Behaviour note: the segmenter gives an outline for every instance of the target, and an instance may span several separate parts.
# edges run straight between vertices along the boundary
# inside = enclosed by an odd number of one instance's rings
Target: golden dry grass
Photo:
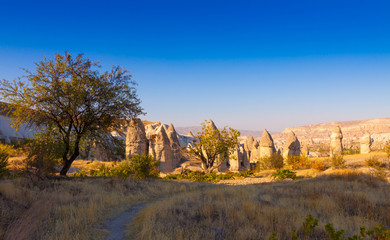
[[[113,178],[102,178],[59,180],[48,180],[44,181],[32,179],[21,178],[13,181],[0,181],[0,208],[1,212],[0,225],[0,239],[103,239],[106,233],[98,227],[103,221],[133,204],[159,198],[179,192],[190,192],[208,185],[190,184],[157,180],[136,180],[130,179],[124,180]]]
[[[128,236],[135,235],[137,239],[267,239],[272,232],[277,232],[278,239],[290,239],[291,230],[299,231],[306,216],[310,214],[319,219],[319,226],[316,231],[313,239],[323,239],[326,235],[324,228],[325,224],[332,222],[336,228],[345,230],[347,235],[357,234],[361,226],[373,227],[379,222],[390,228],[390,183],[381,182],[369,176],[350,171],[342,170],[331,175],[298,181],[293,181],[242,186],[221,186],[192,193],[178,195],[151,205],[145,209],[129,227]]]

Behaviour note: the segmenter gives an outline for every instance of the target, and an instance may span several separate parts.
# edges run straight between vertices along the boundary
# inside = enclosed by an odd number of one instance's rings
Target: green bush
[[[243,170],[242,172],[238,173],[227,172],[223,174],[218,174],[215,172],[208,173],[200,172],[186,172],[183,174],[172,174],[168,175],[163,179],[180,180],[189,180],[199,182],[217,182],[221,180],[226,180],[233,179],[237,177],[245,177],[253,175],[253,172],[249,170]]]
[[[258,160],[255,170],[258,172],[263,170],[276,169],[281,169],[283,166],[283,158],[281,155],[277,154],[273,154],[272,156],[268,157],[263,157]]]
[[[159,162],[155,160],[152,156],[148,155],[144,155],[140,156],[138,155],[134,155],[128,160],[127,160],[119,165],[118,169],[119,169],[121,173],[126,173],[127,169],[129,170],[128,173],[132,173],[134,174],[136,178],[141,178],[158,177],[159,173]]]
[[[389,143],[384,147],[384,151],[386,152],[388,158],[390,159],[390,143]]]
[[[331,166],[334,168],[339,169],[344,167],[346,161],[343,158],[343,156],[333,156],[330,161],[331,162]]]
[[[343,154],[345,155],[349,155],[358,154],[360,153],[360,149],[344,148],[343,150]]]
[[[13,148],[7,145],[0,144],[0,177],[2,177],[8,174],[8,170],[7,170],[9,155],[10,149],[12,149]]]
[[[360,233],[347,238],[349,240],[369,240],[373,239],[378,240],[390,240],[390,230],[380,224],[377,225],[377,226],[371,229],[367,230],[364,226],[360,228]],[[302,226],[302,230],[298,232],[291,231],[291,240],[306,239],[314,239],[312,236],[316,227],[318,226],[318,219],[314,218],[311,214],[306,217],[305,221]],[[343,236],[345,233],[344,229],[336,230],[332,223],[327,223],[324,228],[328,236],[326,239],[331,240],[344,240]],[[271,234],[276,237],[276,232]],[[302,238],[298,238],[299,235]],[[274,238],[272,239],[278,239]]]
[[[291,166],[291,168],[295,170],[295,169],[304,168],[309,168],[311,167],[311,163],[309,157],[301,155],[301,156],[288,155],[286,162],[287,164]]]
[[[287,169],[279,170],[281,169],[277,170],[275,170],[277,171],[270,176],[275,180],[282,180],[288,178],[295,180],[297,179],[296,172],[291,171]]]
[[[379,160],[378,157],[374,156],[370,157],[369,159],[365,160],[365,162],[366,166],[375,168],[379,168],[383,165],[382,164]]]
[[[128,177],[133,174],[135,178],[144,179],[142,178],[158,177],[159,174],[158,163],[152,156],[148,155],[138,156],[140,155],[135,155],[128,159],[121,162],[116,166],[112,168],[107,167],[106,165],[102,164],[96,169],[90,169],[90,176],[101,176],[110,177],[114,176],[124,178]]]
[[[33,138],[27,140],[26,146],[28,153],[26,160],[27,166],[36,170],[37,173],[43,175],[50,174],[55,172],[55,166],[61,163],[63,150],[63,145],[53,132],[48,129],[34,135]]]
[[[81,170],[81,171],[70,174],[71,177],[86,177],[87,175],[87,173],[85,171]]]

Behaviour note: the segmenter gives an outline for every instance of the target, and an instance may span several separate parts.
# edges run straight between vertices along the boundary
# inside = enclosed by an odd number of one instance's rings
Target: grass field
[[[301,228],[306,216],[310,214],[319,219],[319,226],[310,239],[325,239],[324,224],[333,223],[336,228],[346,230],[346,236],[358,234],[361,226],[372,227],[380,223],[390,228],[390,184],[378,181],[370,176],[359,174],[352,171],[342,171],[337,174],[312,179],[274,183],[268,183],[244,186],[222,186],[211,189],[205,189],[200,192],[183,194],[151,205],[141,213],[134,223],[128,227],[128,236],[136,234],[136,239],[268,239],[271,233],[276,231],[278,239],[291,239],[290,231],[294,230],[301,234]]]
[[[140,212],[135,221],[128,225],[127,234],[138,239],[268,239],[272,232],[276,232],[279,239],[290,239],[290,232],[295,230],[302,239],[302,224],[309,213],[319,220],[319,226],[315,231],[312,239],[323,239],[327,236],[323,226],[329,222],[333,223],[336,229],[344,229],[347,237],[358,233],[361,226],[371,228],[380,223],[390,229],[390,186],[388,179],[378,176],[373,168],[367,166],[366,160],[374,157],[384,162],[388,161],[383,153],[345,155],[346,164],[343,169],[328,168],[322,171],[311,169],[296,169],[299,180],[272,181],[272,170],[262,171],[251,177],[220,181],[219,184],[163,180],[143,180],[95,177],[82,178],[50,179],[42,180],[32,175],[9,180],[0,180],[0,239],[103,239],[108,233],[101,228],[104,221],[132,205],[144,202],[154,201]],[[74,166],[85,171],[96,168],[101,162],[77,160]],[[22,165],[20,158],[12,158],[11,167],[16,170]],[[108,166],[114,166],[115,162],[104,162]],[[389,175],[386,167],[385,174]]]

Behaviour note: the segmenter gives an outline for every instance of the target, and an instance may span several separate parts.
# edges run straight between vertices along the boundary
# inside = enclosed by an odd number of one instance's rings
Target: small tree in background
[[[113,131],[120,131],[125,120],[129,120],[143,112],[134,87],[135,82],[131,81],[131,76],[124,68],[114,67],[108,72],[102,74],[98,71],[99,67],[98,63],[85,58],[81,54],[74,58],[68,52],[63,55],[57,54],[53,60],[46,59],[36,64],[36,72],[31,72],[25,69],[26,75],[11,82],[4,79],[0,84],[1,96],[11,105],[13,122],[16,129],[21,125],[26,123],[32,126],[51,129],[56,132],[63,146],[61,155],[63,164],[60,174],[65,176],[73,162],[80,155],[80,144],[83,140],[99,138],[109,135]]]
[[[202,125],[202,131],[197,134],[198,141],[194,143],[194,146],[191,150],[201,161],[205,172],[207,173],[211,172],[221,166],[224,161],[235,151],[238,143],[238,138],[240,135],[239,131],[229,128],[225,127],[221,130],[207,127],[207,120]],[[215,162],[219,159],[218,163]]]

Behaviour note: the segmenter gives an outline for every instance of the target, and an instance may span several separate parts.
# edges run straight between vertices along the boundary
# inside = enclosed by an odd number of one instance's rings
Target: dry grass
[[[344,229],[347,235],[357,234],[361,226],[373,227],[379,222],[390,228],[390,184],[378,181],[370,176],[359,174],[351,170],[337,170],[331,175],[306,180],[261,184],[235,187],[227,186],[221,186],[210,189],[204,189],[199,192],[182,194],[156,203],[146,208],[129,228],[128,234],[136,234],[136,239],[267,239],[274,230],[280,239],[290,239],[291,230],[299,231],[306,216],[310,214],[319,219],[319,226],[316,231],[313,239],[323,239],[326,235],[324,228],[325,224],[332,222],[337,229]]]
[[[131,179],[125,180],[110,178],[75,179],[67,180],[48,180],[44,181],[32,179],[21,178],[13,181],[6,181],[0,182],[0,209],[1,213],[0,224],[0,239],[103,239],[106,233],[99,229],[99,224],[116,213],[134,204],[159,198],[179,192],[190,192],[208,185],[190,184],[157,180],[135,180]]]

